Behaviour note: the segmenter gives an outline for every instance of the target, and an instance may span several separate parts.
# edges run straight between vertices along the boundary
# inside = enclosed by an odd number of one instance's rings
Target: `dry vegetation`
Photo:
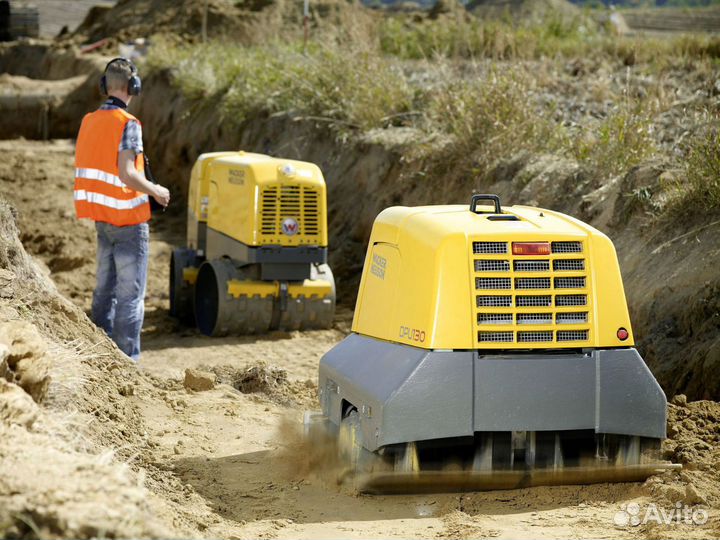
[[[218,105],[226,120],[239,123],[260,113],[285,113],[322,118],[344,136],[390,126],[406,126],[418,130],[418,140],[433,142],[417,146],[414,153],[441,167],[450,163],[458,172],[480,176],[488,173],[498,160],[524,150],[536,153],[551,152],[577,161],[599,180],[623,173],[654,156],[672,159],[685,176],[667,190],[673,199],[700,196],[710,202],[720,198],[720,190],[713,176],[718,161],[711,140],[718,135],[702,127],[717,122],[718,106],[715,76],[720,60],[720,38],[701,35],[683,35],[662,39],[621,37],[584,15],[547,14],[544,19],[516,26],[502,20],[482,20],[455,9],[438,17],[396,15],[383,17],[376,26],[363,19],[350,33],[319,27],[305,51],[294,33],[283,32],[284,38],[247,46],[224,40],[202,46],[181,44],[160,38],[147,63],[151,72],[170,68],[175,82],[184,95],[201,106]],[[668,118],[680,115],[705,121],[667,128]],[[690,88],[677,88],[678,80],[697,82]],[[557,95],[574,95],[571,102],[558,103]]]

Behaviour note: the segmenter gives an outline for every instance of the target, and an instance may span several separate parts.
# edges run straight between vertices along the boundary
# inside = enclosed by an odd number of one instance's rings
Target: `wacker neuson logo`
[[[621,528],[634,527],[651,523],[666,525],[704,525],[708,520],[708,511],[702,508],[684,505],[679,502],[673,507],[667,508],[663,508],[651,503],[644,507],[637,503],[623,504],[613,518],[615,525]]]

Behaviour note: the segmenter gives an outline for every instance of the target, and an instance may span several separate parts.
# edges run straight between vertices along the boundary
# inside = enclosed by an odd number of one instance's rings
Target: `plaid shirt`
[[[125,126],[118,150],[120,152],[126,150],[133,150],[136,155],[143,153],[142,132],[140,124],[137,121],[131,120]],[[120,100],[111,96],[100,108],[100,110],[110,110],[120,108],[126,109],[126,105]]]

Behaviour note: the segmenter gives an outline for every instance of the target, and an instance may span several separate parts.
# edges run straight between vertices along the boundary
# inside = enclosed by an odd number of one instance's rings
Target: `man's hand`
[[[154,184],[154,192],[150,194],[158,203],[164,207],[168,206],[170,199],[170,193],[168,189],[158,184]]]
[[[145,175],[137,170],[135,166],[135,153],[131,150],[124,150],[119,153],[118,167],[120,180],[129,188],[152,196],[158,203],[164,207],[168,205],[170,199],[170,195],[168,189],[158,184],[153,183],[146,179]]]

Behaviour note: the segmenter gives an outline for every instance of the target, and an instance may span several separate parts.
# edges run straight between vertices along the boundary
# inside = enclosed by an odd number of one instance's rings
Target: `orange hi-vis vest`
[[[76,143],[74,200],[78,218],[86,218],[119,226],[126,226],[144,223],[150,219],[151,213],[148,195],[129,188],[119,179],[118,150],[125,127],[128,121],[137,119],[123,109],[100,110],[84,115]],[[142,154],[138,154],[135,165],[138,171],[144,171],[144,162]]]

